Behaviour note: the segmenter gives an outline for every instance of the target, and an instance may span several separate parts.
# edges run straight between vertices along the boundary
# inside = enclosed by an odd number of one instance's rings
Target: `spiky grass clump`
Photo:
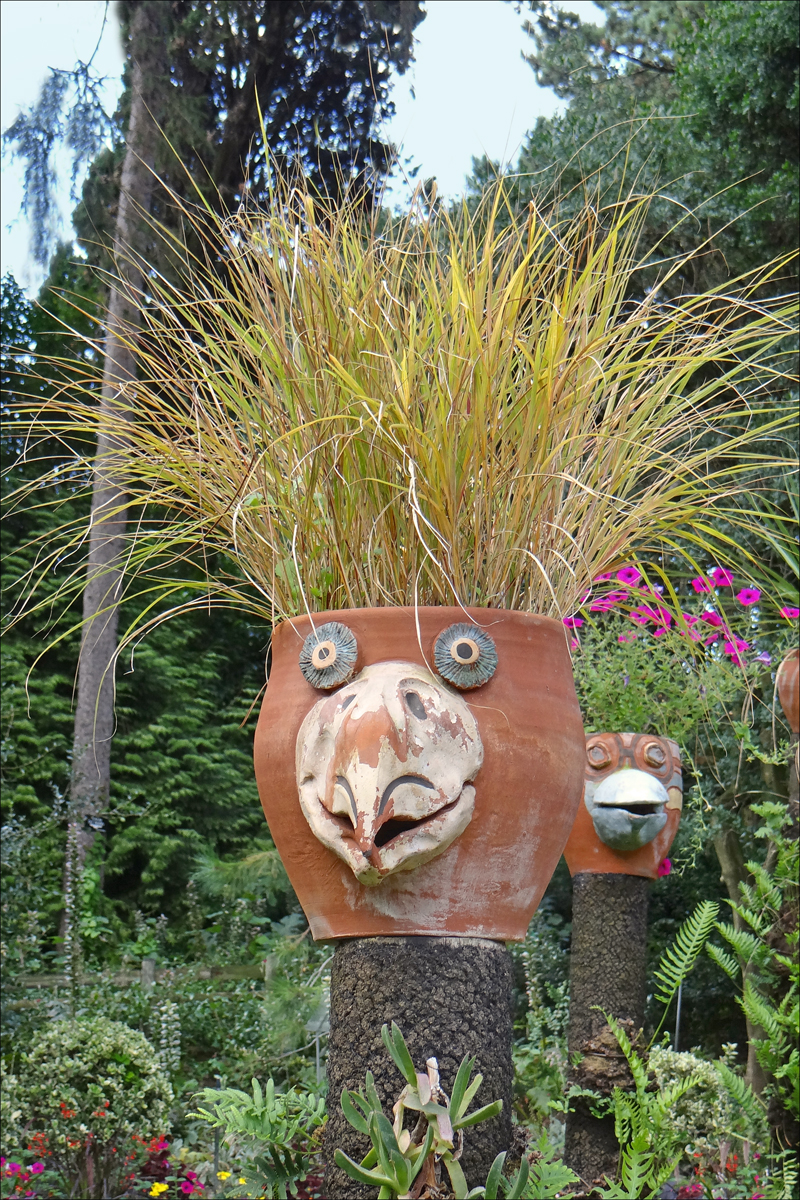
[[[555,228],[532,208],[523,220],[512,217],[500,183],[476,213],[414,210],[404,219],[382,223],[353,202],[331,210],[298,186],[278,188],[269,211],[199,225],[208,257],[188,263],[183,290],[153,276],[145,333],[134,342],[140,381],[124,389],[109,415],[95,408],[89,368],[71,366],[76,387],[26,415],[51,434],[85,438],[87,462],[99,422],[122,449],[99,468],[123,477],[130,496],[126,584],[156,608],[180,591],[178,609],[200,602],[233,603],[269,620],[315,610],[382,605],[463,603],[566,615],[583,599],[594,577],[644,555],[694,547],[696,557],[728,562],[757,530],[761,512],[745,495],[787,462],[767,447],[791,419],[764,397],[780,390],[779,351],[790,321],[788,304],[757,299],[778,267],[732,284],[729,292],[670,300],[664,287],[638,288],[638,274],[654,257],[640,245],[647,198],[584,213]],[[666,280],[684,265],[673,262],[661,271]],[[186,559],[201,573],[187,581]]]

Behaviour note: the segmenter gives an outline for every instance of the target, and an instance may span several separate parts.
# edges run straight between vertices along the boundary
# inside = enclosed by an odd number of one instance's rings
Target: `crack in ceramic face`
[[[484,759],[478,726],[465,700],[418,664],[410,662],[380,662],[365,667],[356,678],[319,701],[308,713],[299,731],[296,746],[296,774],[301,808],[315,836],[349,865],[362,884],[375,885],[388,875],[412,870],[443,852],[465,829],[473,814],[475,797],[474,778]]]

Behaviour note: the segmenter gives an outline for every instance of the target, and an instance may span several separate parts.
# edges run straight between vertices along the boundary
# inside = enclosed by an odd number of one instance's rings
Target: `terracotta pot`
[[[778,669],[776,681],[778,694],[782,708],[793,734],[800,734],[800,652],[796,647],[783,659]]]
[[[284,622],[273,630],[271,672],[255,738],[255,774],[270,831],[316,939],[385,935],[456,935],[521,940],[564,848],[583,789],[584,737],[563,626],[554,620],[503,610],[432,607],[347,610],[304,617]]]
[[[625,732],[592,734],[586,738],[585,789],[565,850],[565,857],[572,876],[585,872],[624,874],[656,879],[660,864],[669,852],[679,824],[682,805],[682,776],[678,744],[670,739]]]

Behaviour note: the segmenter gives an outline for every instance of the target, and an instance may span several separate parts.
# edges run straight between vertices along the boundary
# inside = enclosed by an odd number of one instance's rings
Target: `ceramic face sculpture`
[[[629,874],[655,878],[677,832],[682,804],[682,776],[677,743],[669,739],[631,733],[600,733],[586,738],[585,795],[564,853],[572,875],[585,871]]]
[[[483,749],[477,723],[466,702],[427,670],[411,662],[387,662],[365,667],[358,677],[319,702],[310,711],[297,734],[296,757],[300,806],[315,836],[350,866],[360,883],[373,886],[391,873],[410,871],[443,852],[463,832],[473,815],[475,792],[472,782],[483,761]]]
[[[269,827],[316,938],[406,934],[451,934],[521,939],[566,841],[582,791],[584,739],[563,628],[555,620],[499,610],[441,608],[348,610],[286,621],[273,632],[272,669],[256,736],[256,776]]]

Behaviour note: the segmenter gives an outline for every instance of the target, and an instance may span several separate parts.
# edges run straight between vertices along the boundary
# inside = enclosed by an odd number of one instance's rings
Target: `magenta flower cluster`
[[[598,575],[592,580],[596,585],[615,581],[622,588],[604,593],[587,604],[589,613],[606,612],[631,599],[650,598],[655,603],[641,603],[629,611],[630,620],[641,626],[654,626],[652,633],[654,637],[664,636],[676,621],[674,615],[659,603],[664,588],[641,585],[642,572],[634,566],[625,566],[616,572]],[[734,635],[718,612],[709,608],[699,616],[681,611],[677,631],[680,635],[709,646],[723,637],[723,652],[738,665],[744,665],[743,652],[750,649],[750,644]],[[695,577],[689,582],[697,595],[712,594],[715,588],[728,588],[734,585],[734,573],[721,567],[713,567],[706,576]],[[745,608],[758,604],[761,598],[761,591],[753,587],[743,587],[735,595],[735,600]],[[577,630],[585,623],[584,617],[571,615],[561,619],[568,629]],[[800,608],[785,606],[780,609],[780,616],[795,621],[800,615]],[[638,635],[631,633],[617,636],[620,643],[633,642]],[[771,657],[765,652],[757,656],[758,661],[769,663]],[[570,647],[577,648],[580,642],[573,636]],[[582,599],[582,605],[590,601],[589,593]]]

